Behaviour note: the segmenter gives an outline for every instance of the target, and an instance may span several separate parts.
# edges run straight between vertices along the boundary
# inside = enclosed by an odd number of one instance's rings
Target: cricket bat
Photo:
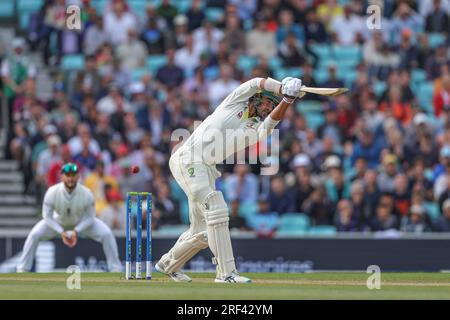
[[[348,91],[348,89],[346,88],[319,88],[303,86],[301,88],[302,93],[303,92],[327,96],[335,96],[339,95]]]

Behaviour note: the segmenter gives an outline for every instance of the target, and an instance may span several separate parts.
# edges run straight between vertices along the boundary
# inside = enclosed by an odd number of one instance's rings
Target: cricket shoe
[[[215,283],[249,283],[253,282],[249,278],[239,275],[239,273],[235,270],[228,276],[224,278],[217,278],[215,279]]]
[[[181,272],[166,272],[158,262],[155,266],[155,269],[159,272],[165,274],[170,277],[170,278],[176,282],[192,282],[192,279],[187,275]]]

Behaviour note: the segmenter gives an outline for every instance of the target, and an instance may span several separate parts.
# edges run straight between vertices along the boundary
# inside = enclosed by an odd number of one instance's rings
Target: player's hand
[[[77,244],[77,232],[75,231],[66,231],[61,234],[61,235],[63,243],[69,247],[72,248]]]
[[[289,98],[294,99],[298,97],[300,95],[301,91],[302,81],[300,80],[301,79],[288,77],[288,78],[283,79],[281,93],[285,96]]]

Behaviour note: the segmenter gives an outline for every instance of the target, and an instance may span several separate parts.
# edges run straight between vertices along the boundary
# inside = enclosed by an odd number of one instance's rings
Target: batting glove
[[[302,82],[300,79],[296,78],[284,78],[282,84],[282,88],[281,92],[284,96],[283,100],[288,103],[293,103],[297,97],[301,94],[301,90]]]

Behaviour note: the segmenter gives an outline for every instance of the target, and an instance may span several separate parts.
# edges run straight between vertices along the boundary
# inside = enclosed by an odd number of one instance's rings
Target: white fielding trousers
[[[109,271],[122,271],[122,265],[119,259],[117,243],[113,234],[109,227],[103,222],[97,218],[95,218],[94,222],[87,228],[78,235],[79,236],[92,239],[98,242],[102,243],[104,253],[106,257]],[[44,220],[40,220],[31,230],[25,242],[19,262],[17,266],[17,270],[28,271],[32,268],[33,261],[38,245],[40,241],[50,240],[58,236],[57,232],[48,226],[48,225]]]

